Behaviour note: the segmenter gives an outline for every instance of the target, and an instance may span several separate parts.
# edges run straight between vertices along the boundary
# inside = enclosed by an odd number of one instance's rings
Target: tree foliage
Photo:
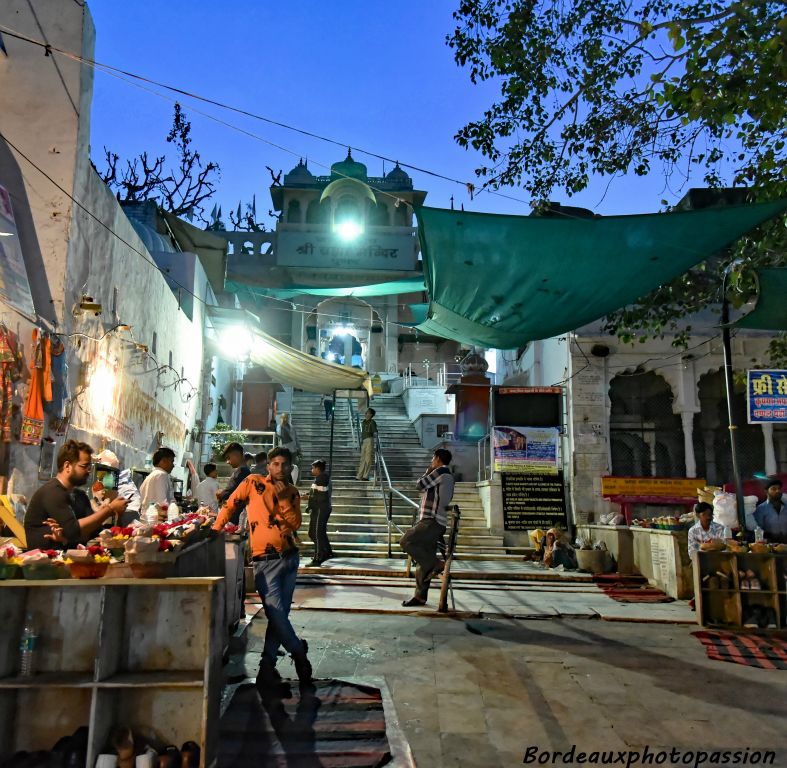
[[[787,194],[787,6],[786,0],[645,0],[636,4],[621,0],[460,0],[453,32],[446,38],[458,64],[468,68],[472,82],[492,80],[500,84],[500,96],[480,117],[461,128],[455,138],[461,146],[479,149],[486,161],[476,172],[485,187],[522,186],[537,201],[548,200],[556,190],[569,196],[585,189],[594,176],[663,174],[667,184],[683,185],[698,176],[709,187],[748,186],[760,200]],[[685,344],[690,332],[680,318],[719,299],[720,273],[732,262],[742,265],[733,274],[734,298],[741,303],[750,298],[749,269],[783,263],[787,239],[783,222],[775,222],[740,243],[736,252],[699,266],[669,285],[663,286],[636,306],[619,311],[608,318],[607,327],[626,339],[676,332],[676,345]]]
[[[167,171],[166,155],[151,158],[147,151],[141,153],[136,157],[121,162],[119,155],[105,148],[105,166],[103,170],[97,170],[103,181],[116,192],[120,201],[141,201],[156,198],[163,209],[176,215],[197,218],[206,223],[203,204],[214,195],[220,171],[218,164],[211,162],[203,164],[200,154],[192,148],[191,125],[180,105],[176,103],[174,109],[173,124],[166,138],[167,142],[174,145],[178,164]]]

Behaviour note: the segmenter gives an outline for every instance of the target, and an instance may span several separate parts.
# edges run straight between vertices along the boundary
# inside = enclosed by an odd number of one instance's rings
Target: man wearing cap
[[[308,644],[298,637],[289,619],[289,614],[296,583],[299,559],[295,533],[301,524],[300,496],[296,488],[289,481],[291,466],[291,453],[287,448],[276,447],[268,453],[268,476],[251,475],[241,482],[222,507],[214,525],[214,530],[219,530],[243,508],[247,508],[255,585],[261,597],[268,622],[257,682],[263,685],[274,685],[282,679],[276,669],[279,647],[283,646],[291,654],[299,680],[304,685],[312,682],[312,668],[307,656]]]
[[[127,501],[126,509],[118,519],[118,526],[129,526],[135,520],[140,519],[141,501],[141,495],[136,485],[133,481],[131,470],[126,468],[120,470],[118,457],[110,449],[105,449],[94,457],[97,464],[107,466],[119,471],[117,486],[117,496]]]
[[[227,444],[222,454],[223,459],[234,469],[224,490],[217,492],[217,498],[220,506],[226,503],[232,494],[251,473],[246,461],[243,446],[237,442]],[[239,523],[241,513],[245,507],[245,503],[233,507],[231,522],[235,524]]]
[[[757,526],[763,529],[766,539],[772,543],[787,543],[787,510],[783,494],[783,482],[778,478],[768,479],[767,499],[758,505],[753,516]]]

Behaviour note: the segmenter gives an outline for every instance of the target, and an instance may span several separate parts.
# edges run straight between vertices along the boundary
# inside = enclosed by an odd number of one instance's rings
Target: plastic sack
[[[736,528],[739,526],[737,512],[737,503],[735,494],[721,492],[717,492],[714,497],[713,504],[713,517],[714,521],[729,528]]]

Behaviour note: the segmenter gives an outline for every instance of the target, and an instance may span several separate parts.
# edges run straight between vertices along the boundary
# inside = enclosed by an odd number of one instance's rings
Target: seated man
[[[753,516],[755,522],[763,531],[768,542],[775,543],[787,543],[787,510],[783,496],[783,485],[781,479],[773,478],[768,481],[766,500],[759,504]]]
[[[125,511],[128,504],[127,498],[119,497],[94,511],[86,494],[78,488],[85,485],[90,475],[92,446],[69,439],[59,450],[57,458],[58,475],[35,491],[28,505],[24,520],[24,525],[28,549],[49,548],[54,541],[70,549],[87,541],[101,526],[104,521]]]
[[[693,554],[701,549],[701,545],[707,542],[731,538],[731,532],[729,528],[713,521],[713,506],[706,502],[700,502],[693,507],[698,522],[688,530],[688,554],[691,559]]]
[[[442,562],[438,561],[437,553],[438,543],[445,533],[447,520],[447,508],[452,501],[454,489],[454,479],[449,467],[452,457],[451,452],[445,449],[436,449],[432,461],[427,471],[417,482],[417,487],[422,493],[420,503],[419,521],[401,537],[400,546],[417,563],[416,574],[416,588],[414,596],[402,604],[407,607],[425,605],[432,578],[442,572]]]

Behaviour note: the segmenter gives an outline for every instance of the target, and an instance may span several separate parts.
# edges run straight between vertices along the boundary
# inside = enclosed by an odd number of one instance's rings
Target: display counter
[[[603,542],[617,562],[617,570],[621,573],[634,573],[644,575],[650,583],[675,599],[689,599],[694,593],[692,571],[687,548],[688,530],[673,531],[632,526],[578,525],[577,536],[590,538],[594,542]]]

